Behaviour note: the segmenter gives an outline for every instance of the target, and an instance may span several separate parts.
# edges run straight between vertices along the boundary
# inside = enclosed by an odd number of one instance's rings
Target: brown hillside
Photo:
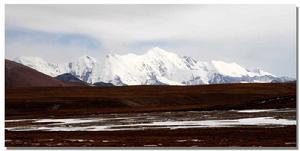
[[[14,88],[29,87],[51,87],[68,86],[65,83],[49,76],[37,71],[33,69],[23,65],[9,60],[5,60],[5,88],[8,89]]]

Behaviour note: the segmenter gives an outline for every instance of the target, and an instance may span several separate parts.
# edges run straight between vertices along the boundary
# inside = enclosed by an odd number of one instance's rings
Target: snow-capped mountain
[[[48,75],[54,77],[62,73],[65,73],[65,70],[61,65],[50,63],[42,59],[43,58],[33,57],[22,56],[14,59],[14,61],[22,64],[29,67],[34,69],[38,71]]]
[[[80,79],[84,81],[88,81],[90,76],[91,76],[92,72],[93,69],[96,64],[96,59],[92,57],[85,55],[81,57],[78,60],[71,62],[64,66],[65,71],[66,73],[70,73]]]
[[[186,56],[180,56],[174,53],[166,51],[157,47],[151,49],[146,53],[142,55],[130,54],[123,55],[111,54],[107,55],[104,60],[98,61],[96,59],[89,56],[81,56],[78,60],[63,64],[55,64],[49,63],[40,58],[32,57],[19,57],[14,60],[15,61],[35,69],[50,76],[56,76],[65,73],[69,73],[86,82],[91,83],[101,82],[112,83],[115,85],[160,85],[164,84],[169,85],[192,85],[205,84],[228,83],[244,83],[261,82],[284,81],[291,78],[281,78],[260,69],[249,70],[235,63],[228,63],[221,61],[202,62]]]

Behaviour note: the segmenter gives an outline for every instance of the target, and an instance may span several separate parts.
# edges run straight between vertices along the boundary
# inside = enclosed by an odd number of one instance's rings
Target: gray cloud
[[[188,55],[200,60],[222,60],[230,62],[236,62],[249,68],[260,67],[268,71],[278,75],[287,75],[295,77],[296,71],[296,7],[292,5],[6,5],[6,30],[17,28],[53,33],[74,34],[85,35],[97,40],[102,45],[98,52],[98,56],[102,55],[106,52],[123,54],[128,52],[143,53],[152,47],[157,46],[173,51],[182,55]],[[45,44],[31,43],[31,48],[37,50],[31,54],[34,55],[39,49],[51,50],[53,52],[72,51],[76,54],[82,54],[84,51],[75,47],[54,46]],[[18,47],[14,44],[9,44],[6,49],[7,56],[12,56],[17,55],[22,48],[22,41],[18,41]],[[31,50],[26,49],[29,53]]]

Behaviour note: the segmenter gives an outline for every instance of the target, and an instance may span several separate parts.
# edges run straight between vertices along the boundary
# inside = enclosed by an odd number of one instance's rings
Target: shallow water
[[[50,119],[22,119],[6,120],[6,125],[5,129],[9,131],[107,131],[130,130],[157,129],[165,129],[196,128],[219,127],[257,126],[270,127],[275,127],[289,125],[296,125],[296,109],[265,109],[263,110],[241,110],[219,111],[193,111],[171,112],[142,113],[122,114],[106,114],[92,115],[85,117],[76,118]]]

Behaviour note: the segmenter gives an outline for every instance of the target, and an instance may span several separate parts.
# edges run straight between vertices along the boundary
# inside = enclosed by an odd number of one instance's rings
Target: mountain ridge
[[[81,80],[90,83],[102,82],[111,83],[115,85],[159,85],[163,84],[170,85],[192,85],[207,84],[230,83],[268,83],[274,81],[284,81],[293,80],[292,78],[282,77],[278,77],[272,74],[259,69],[250,70],[245,68],[234,62],[228,63],[221,61],[213,60],[209,62],[198,61],[188,56],[180,56],[175,53],[167,51],[157,47],[153,47],[144,54],[138,55],[131,53],[123,55],[111,54],[106,55],[105,59],[100,61],[90,56],[85,55],[74,61],[63,64],[55,64],[44,61],[42,58],[32,57],[17,57],[14,61],[35,69],[43,73],[53,77],[65,73],[69,73]]]

